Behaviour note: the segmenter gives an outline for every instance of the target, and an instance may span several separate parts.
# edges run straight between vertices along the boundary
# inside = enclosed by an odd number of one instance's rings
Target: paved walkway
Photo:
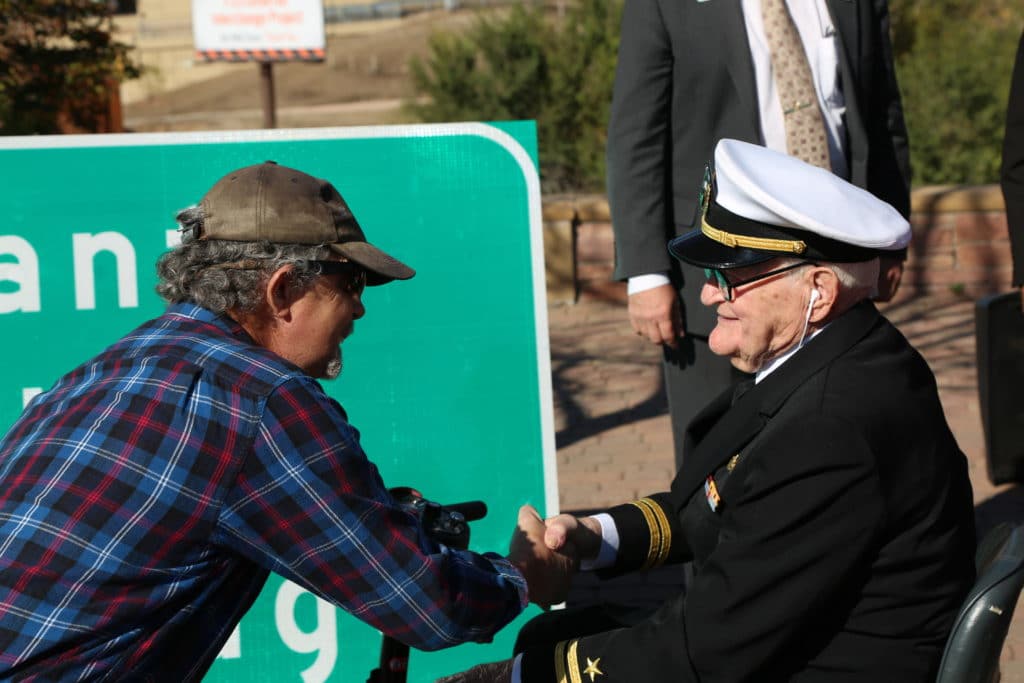
[[[590,296],[575,304],[552,304],[549,310],[560,502],[564,510],[594,508],[622,502],[666,488],[674,473],[671,434],[660,370],[660,351],[634,335],[628,325],[621,293],[613,289],[606,300]],[[1024,489],[994,486],[988,481],[978,403],[975,364],[973,301],[947,296],[907,298],[882,309],[924,355],[935,372],[947,419],[969,461],[980,533],[1005,519],[1024,520]],[[1024,683],[1024,607],[1017,609],[1003,655],[1003,683]]]

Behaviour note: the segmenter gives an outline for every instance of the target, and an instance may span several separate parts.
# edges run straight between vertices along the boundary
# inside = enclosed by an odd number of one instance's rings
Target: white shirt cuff
[[[596,558],[581,560],[580,570],[587,571],[609,567],[613,565],[616,559],[619,545],[619,537],[614,519],[608,513],[600,513],[592,517],[600,524],[602,537],[599,552]]]
[[[627,285],[627,295],[631,295],[671,283],[667,273],[653,273],[629,277]]]

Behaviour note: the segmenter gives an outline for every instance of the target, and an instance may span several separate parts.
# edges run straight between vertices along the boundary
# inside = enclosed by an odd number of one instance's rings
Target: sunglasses
[[[342,288],[347,292],[354,295],[361,295],[366,287],[367,278],[366,269],[355,263],[348,261],[330,261],[312,261],[320,267],[321,274],[330,275],[336,274],[342,276]]]
[[[738,287],[804,266],[816,266],[819,264],[812,262],[800,262],[760,274],[753,277],[733,282],[729,281],[722,270],[713,268],[704,268],[704,274],[708,281],[713,283],[721,290],[726,301],[734,301],[734,290]]]

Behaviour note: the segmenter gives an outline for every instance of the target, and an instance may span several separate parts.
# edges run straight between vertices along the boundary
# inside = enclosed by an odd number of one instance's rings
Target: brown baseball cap
[[[236,241],[262,241],[297,244],[324,244],[339,255],[366,268],[368,285],[382,285],[395,279],[404,280],[415,276],[414,270],[368,242],[363,231],[343,198],[332,184],[297,170],[269,161],[233,171],[217,181],[200,202],[204,215],[204,227],[199,239],[216,239]]]

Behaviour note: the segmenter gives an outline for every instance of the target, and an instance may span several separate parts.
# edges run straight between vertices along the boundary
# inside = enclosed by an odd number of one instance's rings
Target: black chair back
[[[1000,655],[1024,581],[1024,527],[1003,523],[987,534],[979,546],[976,555],[977,578],[956,619],[945,648],[936,683],[992,683],[998,680]]]

